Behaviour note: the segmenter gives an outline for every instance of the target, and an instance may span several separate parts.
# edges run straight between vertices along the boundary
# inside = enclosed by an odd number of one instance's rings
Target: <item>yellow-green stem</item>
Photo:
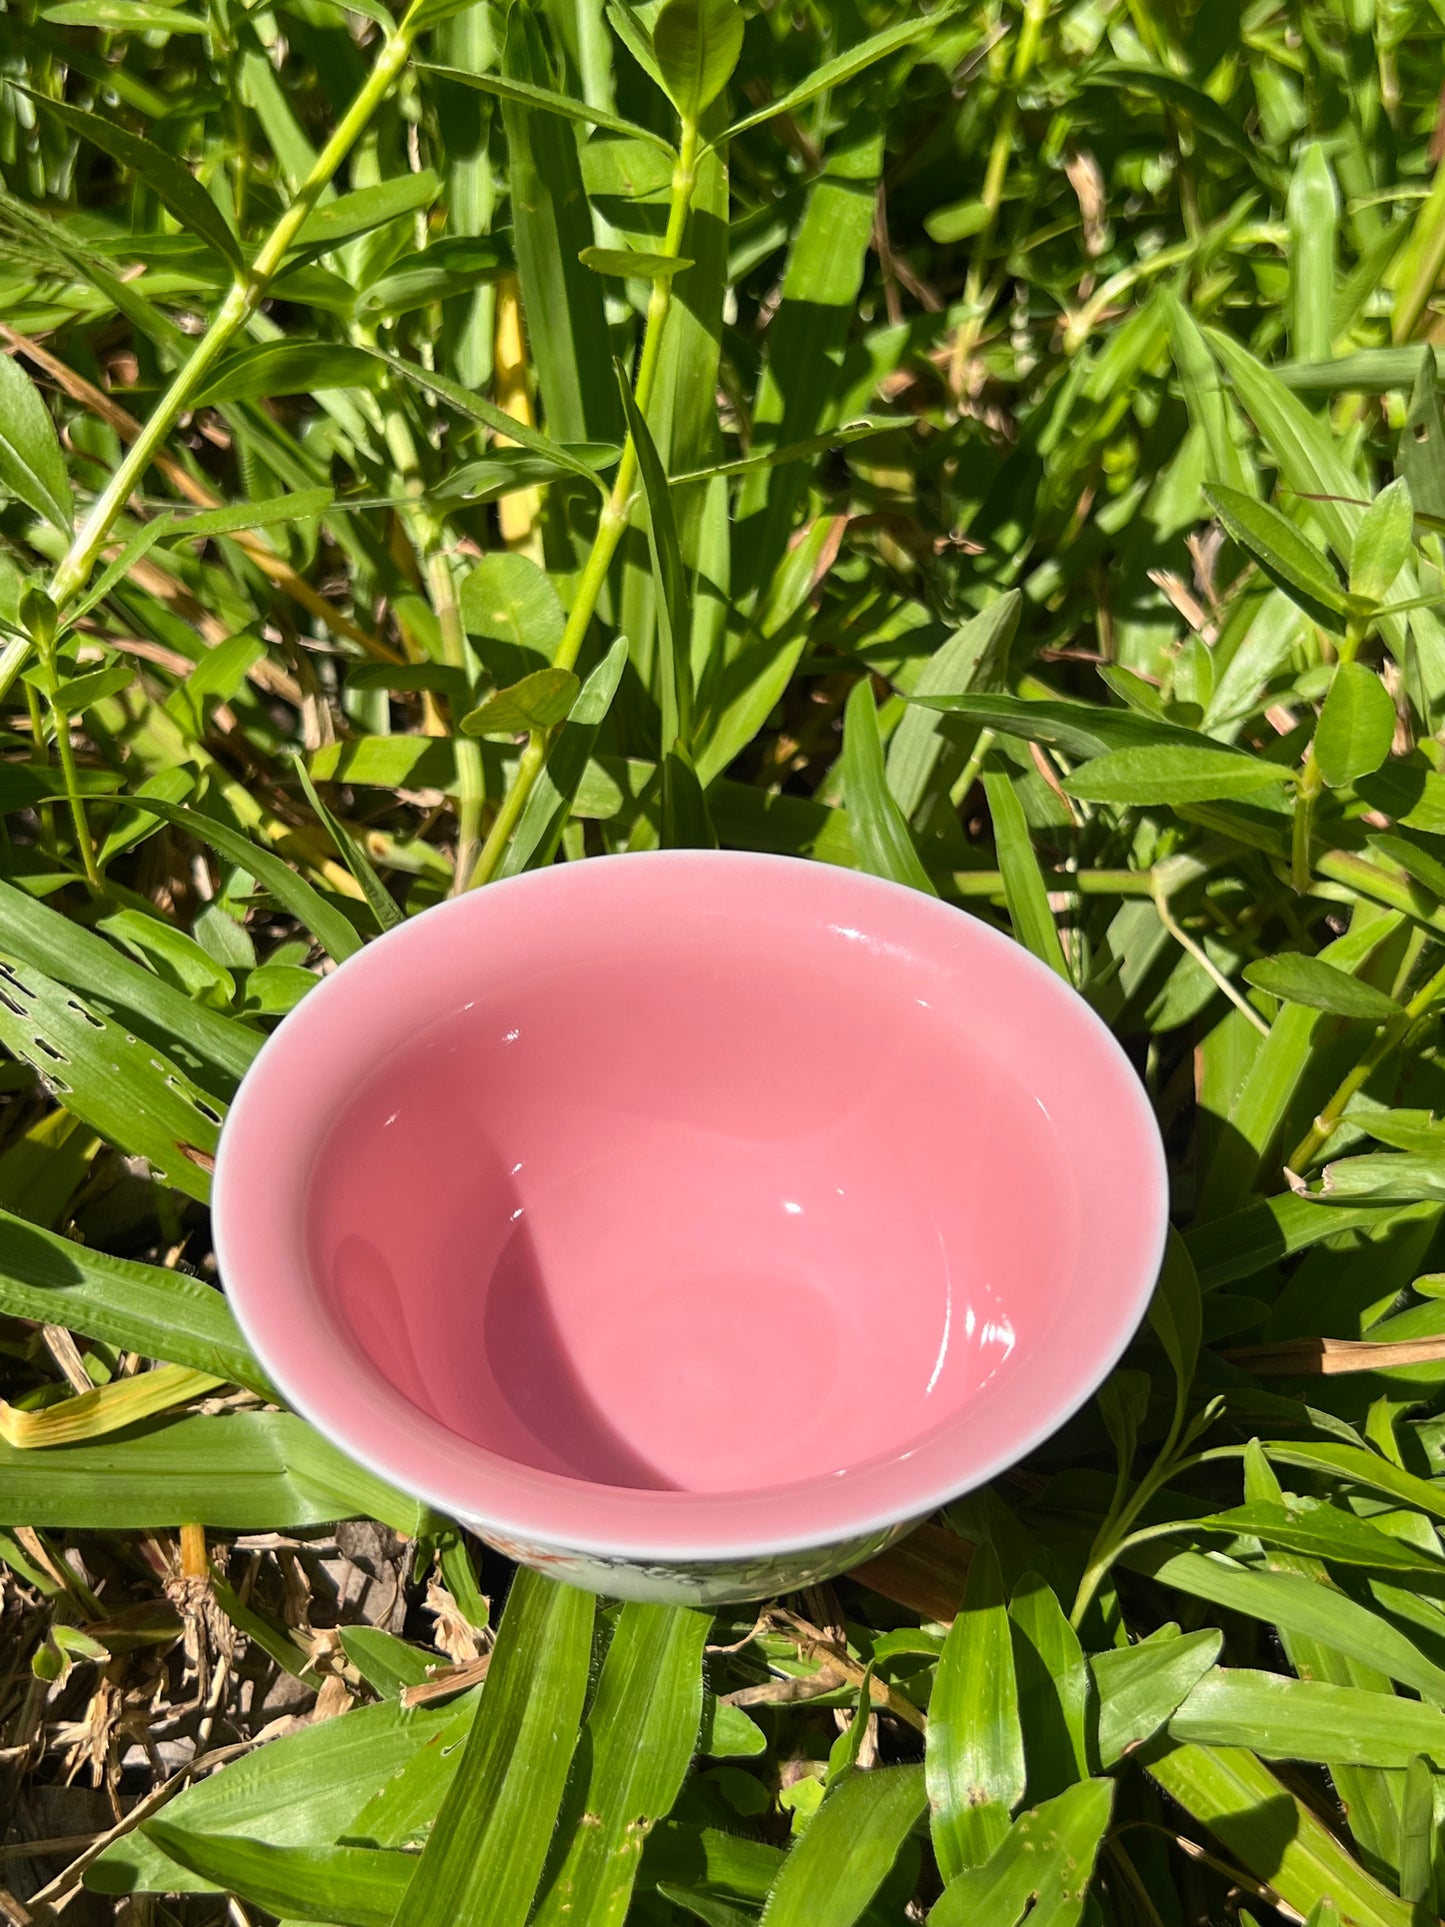
[[[1399,1017],[1385,1024],[1359,1062],[1343,1080],[1289,1158],[1289,1168],[1299,1175],[1312,1163],[1340,1126],[1350,1100],[1361,1090],[1375,1070],[1404,1038],[1413,1026],[1429,1015],[1430,1011],[1445,993],[1445,966],[1441,967],[1403,1009]]]
[[[1295,891],[1302,895],[1309,891],[1311,880],[1311,846],[1315,805],[1323,788],[1323,782],[1313,744],[1311,744],[1300,778],[1295,799],[1292,829],[1291,880]]]
[[[574,669],[614,555],[629,521],[639,460],[633,437],[629,433],[563,633],[552,658],[555,667]],[[533,731],[470,878],[470,886],[484,885],[496,876],[506,845],[546,758],[546,736]],[[699,143],[696,123],[685,119],[681,124],[678,158],[673,174],[668,225],[660,253],[673,260],[680,254],[696,180]],[[646,416],[653,396],[664,330],[671,302],[672,276],[660,275],[653,283],[634,389],[639,414]]]

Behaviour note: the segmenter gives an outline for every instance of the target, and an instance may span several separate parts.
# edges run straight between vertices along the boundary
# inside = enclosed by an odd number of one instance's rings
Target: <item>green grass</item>
[[[705,1923],[1149,1927],[1279,1919],[1422,1927],[1445,1898],[1445,1124],[1438,1026],[1445,992],[1445,428],[1436,382],[1445,232],[1439,93],[1445,12],[1423,0],[1026,0],[929,13],[880,0],[419,2],[404,18],[328,0],[0,0],[0,1044],[0,1794],[5,1915],[221,1919],[412,1927]],[[328,964],[458,888],[610,850],[718,843],[855,865],[934,892],[1009,931],[1075,985],[1134,1054],[1170,1146],[1177,1236],[1147,1325],[1098,1400],[1028,1461],[865,1571],[753,1616],[599,1604],[507,1565],[277,1409],[216,1288],[204,1204],[224,1107],[265,1034]],[[779,1065],[779,1103],[808,1085],[801,1063]]]

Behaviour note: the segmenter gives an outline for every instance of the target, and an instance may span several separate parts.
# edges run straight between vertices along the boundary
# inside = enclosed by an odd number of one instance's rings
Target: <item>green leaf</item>
[[[1189,753],[1197,752],[1202,743],[1198,733],[1156,720],[1132,709],[1108,708],[1095,704],[1047,700],[1032,701],[1008,695],[979,692],[925,693],[920,689],[908,699],[926,708],[960,716],[996,732],[1052,747],[1077,760],[1099,758],[1107,752],[1129,750],[1153,745],[1176,746]]]
[[[1387,1534],[1354,1515],[1316,1501],[1298,1500],[1284,1506],[1256,1500],[1228,1511],[1190,1521],[1192,1529],[1255,1537],[1264,1543],[1324,1560],[1391,1570],[1441,1572],[1441,1558]]]
[[[671,157],[676,153],[671,142],[647,127],[627,120],[598,105],[577,100],[515,75],[504,76],[494,71],[476,72],[434,63],[417,62],[418,70],[487,93],[501,99],[614,132],[655,146]]]
[[[338,1718],[305,1725],[229,1763],[225,1771],[187,1785],[164,1809],[165,1822],[195,1837],[262,1839],[274,1846],[323,1846],[337,1843],[375,1792],[424,1754],[437,1761],[450,1777],[478,1695],[473,1693],[447,1707],[404,1709],[395,1701],[355,1708]],[[138,1829],[115,1839],[86,1871],[85,1886],[104,1893],[213,1891],[214,1883],[177,1865]]]
[[[1376,1024],[1391,1022],[1403,1016],[1402,1007],[1383,991],[1315,956],[1291,952],[1247,964],[1243,973],[1249,984],[1285,1001]]]
[[[913,427],[913,419],[905,416],[861,418],[844,423],[797,442],[774,446],[755,454],[670,475],[673,488],[712,479],[752,474],[761,470],[801,460],[807,456],[845,446],[882,434]]]
[[[744,25],[741,9],[734,0],[666,0],[652,25],[652,51],[665,89],[682,119],[694,123],[725,87],[736,66],[742,48]]]
[[[289,525],[324,513],[334,501],[334,492],[327,486],[311,489],[299,490],[273,501],[243,502],[212,510],[174,515],[164,533],[167,539],[174,541],[221,535],[283,523]]]
[[[461,1758],[411,1882],[394,1917],[394,1927],[454,1927],[457,1921],[485,1918],[489,1927],[523,1927],[530,1911],[557,1816],[576,1740],[586,1686],[595,1610],[594,1598],[521,1567],[515,1575],[493,1649],[487,1681]]]
[[[374,869],[364,852],[326,805],[316,789],[300,755],[294,760],[296,774],[308,799],[346,865],[359,884],[381,932],[397,927],[405,920],[402,912]]]
[[[676,1802],[697,1741],[702,1705],[703,1654],[711,1624],[711,1614],[631,1602],[624,1605],[605,1660],[584,1731],[581,1771],[564,1810],[561,1830],[573,1829],[567,1851],[548,1883],[533,1919],[536,1927],[619,1927],[626,1918],[647,1833]]]
[[[1186,1399],[1194,1378],[1202,1336],[1202,1305],[1200,1285],[1189,1251],[1179,1234],[1171,1228],[1159,1279],[1148,1310],[1149,1323],[1174,1368],[1179,1401]]]
[[[213,1837],[193,1833],[160,1818],[143,1824],[142,1832],[177,1865],[269,1912],[284,1917],[339,1923],[337,1927],[389,1927],[416,1864],[412,1856],[348,1846],[277,1846],[244,1837]]]
[[[72,492],[55,427],[38,392],[13,355],[0,354],[0,492],[12,496],[69,536],[74,512]]]
[[[513,685],[495,692],[462,718],[460,728],[470,736],[512,736],[529,731],[550,729],[567,718],[582,685],[571,670],[548,667],[532,672]]]
[[[1424,1200],[1445,1200],[1445,1156],[1435,1154],[1399,1153],[1370,1154],[1333,1160],[1321,1172],[1318,1186],[1305,1193],[1310,1198],[1331,1204],[1352,1204],[1360,1201],[1406,1203]]]
[[[264,1041],[260,1035],[197,1004],[171,985],[130,960],[98,936],[6,882],[0,880],[0,950],[83,994],[95,1007],[173,1054],[188,1072],[215,1094],[228,1097]]]
[[[1445,865],[1417,844],[1404,837],[1387,834],[1376,834],[1367,839],[1368,848],[1402,869],[1426,890],[1445,903]]]
[[[1255,1201],[1237,1211],[1193,1228],[1185,1237],[1204,1292],[1253,1275],[1261,1269],[1349,1228],[1380,1224],[1389,1214],[1372,1207],[1361,1207],[1345,1215],[1348,1206],[1338,1210],[1289,1194]]]
[[[998,1559],[991,1545],[984,1544],[973,1555],[962,1605],[947,1635],[930,1701],[929,1729],[925,1763],[934,1850],[945,1880],[987,1859],[1007,1831],[1010,1812],[1024,1796],[1025,1764],[1009,1620]]]
[[[376,387],[382,378],[376,356],[366,350],[341,343],[281,340],[244,346],[222,360],[202,386],[195,398],[195,406],[215,406],[243,400],[265,400],[279,395],[308,394],[318,390]]]
[[[681,257],[642,252],[631,249],[590,246],[580,250],[579,259],[594,272],[608,277],[656,280],[666,279],[693,266],[694,261]]]
[[[583,479],[605,496],[606,488],[594,466],[573,452],[571,447],[552,440],[527,424],[517,420],[448,377],[431,371],[379,349],[368,352],[413,385],[437,397],[463,416],[488,427],[556,466]]]
[[[1023,1733],[1029,1795],[1036,1803],[1089,1776],[1087,1717],[1091,1688],[1089,1669],[1077,1636],[1053,1591],[1037,1572],[1026,1572],[1014,1587],[1009,1604],[1021,1728]]]
[[[207,703],[230,701],[243,685],[251,668],[266,655],[265,640],[253,630],[245,630],[208,650],[180,687],[167,698],[166,711],[194,739],[199,740],[207,727]]]
[[[1243,1746],[1268,1759],[1292,1759],[1404,1769],[1416,1753],[1427,1752],[1438,1758],[1445,1749],[1445,1712],[1395,1696],[1317,1680],[1300,1680],[1269,1672],[1218,1668],[1196,1686],[1170,1721],[1170,1736],[1182,1741],[1210,1745]]]
[[[846,708],[842,768],[857,867],[936,896],[936,891],[920,859],[907,824],[887,785],[880,731],[871,687],[865,677],[851,691]]]
[[[697,1747],[700,1755],[719,1760],[759,1755],[767,1751],[767,1738],[755,1721],[741,1708],[719,1700],[710,1692],[705,1691]]]
[[[1139,806],[1250,798],[1264,790],[1293,780],[1290,770],[1237,751],[1201,746],[1191,747],[1146,747],[1117,750],[1096,757],[1065,778],[1062,786],[1068,794],[1088,801]]]
[[[1213,1668],[1221,1650],[1223,1634],[1213,1628],[1180,1637],[1177,1626],[1166,1625],[1136,1644],[1095,1655],[1090,1662],[1098,1693],[1098,1750],[1100,1763],[1108,1768],[1149,1739],[1164,1725],[1201,1678]]]
[[[251,875],[314,935],[336,962],[341,962],[361,948],[361,940],[350,922],[280,858],[254,843],[250,838],[198,811],[147,797],[146,810],[206,844]]]
[[[129,1432],[82,1445],[53,1446],[42,1451],[0,1445],[0,1524],[24,1524],[55,1529],[111,1531],[122,1518],[129,1530],[173,1527],[178,1519],[238,1531],[286,1530],[357,1516],[378,1518],[406,1536],[415,1536],[436,1519],[423,1506],[356,1465],[301,1420],[288,1413],[242,1413],[151,1421]]]
[[[933,13],[920,15],[879,32],[817,66],[808,78],[765,106],[731,124],[719,138],[718,145],[731,140],[743,132],[780,115],[795,114],[798,108],[838,87],[899,48],[929,34],[951,17],[956,10],[944,7]]]
[[[56,701],[69,717],[81,716],[96,704],[123,691],[135,681],[136,672],[134,664],[122,661],[74,678],[62,679],[56,691]]]
[[[623,440],[602,284],[579,260],[580,252],[595,241],[574,131],[557,117],[508,93],[501,101],[509,164],[514,245],[531,354],[552,434],[560,441],[619,441]],[[501,59],[502,74],[510,81],[545,87],[551,75],[537,15],[528,0],[517,0],[508,13]]]
[[[1007,906],[1017,940],[1067,982],[1072,981],[1048,899],[1046,886],[1032,844],[1028,823],[1010,777],[1002,772],[987,772],[983,777]]]
[[[311,210],[298,233],[287,258],[292,262],[332,251],[361,234],[431,206],[440,192],[439,178],[431,168],[408,172],[340,196]]]
[[[582,782],[600,727],[612,704],[628,660],[627,638],[620,636],[580,689],[565,724],[552,744],[497,873],[499,877],[546,865],[553,860]]]
[[[0,1210],[0,1313],[40,1324],[61,1325],[116,1346],[238,1383],[270,1399],[276,1395],[244,1340],[221,1292],[179,1271],[135,1263],[94,1250]]]
[[[886,766],[888,787],[905,817],[911,819],[922,801],[944,745],[943,727],[934,712],[922,705],[922,697],[943,692],[967,693],[973,681],[1005,658],[1018,623],[1023,600],[1017,591],[1009,591],[959,628],[925,664],[908,694],[909,703],[889,739]]]
[[[790,250],[780,303],[766,330],[766,357],[753,403],[751,456],[795,444],[830,428],[843,411],[844,357],[855,320],[873,226],[876,189],[883,161],[882,124],[874,104],[864,102],[832,141],[824,170],[809,189],[805,211]],[[800,463],[756,469],[745,477],[738,496],[732,550],[732,588],[735,599],[748,600],[762,591],[785,556],[806,495],[809,471]]]
[[[804,1834],[789,1853],[769,1893],[762,1917],[763,1927],[852,1927],[865,1912],[927,1804],[923,1768],[907,1764],[845,1774],[828,1792]]]
[[[0,1043],[45,1078],[64,1107],[129,1154],[145,1157],[166,1183],[205,1203],[224,1109],[153,1046],[135,1039],[120,1025],[29,964],[0,957]]]
[[[1171,350],[1191,422],[1202,432],[1208,449],[1210,472],[1237,495],[1254,496],[1258,484],[1242,453],[1247,437],[1231,395],[1221,382],[1218,365],[1195,318],[1172,290],[1164,289],[1159,296],[1169,331]]]
[[[403,315],[495,281],[514,270],[515,264],[509,237],[502,232],[486,236],[446,236],[395,266],[368,285],[355,304],[356,316],[370,320]]]
[[[1409,412],[1400,434],[1395,464],[1397,473],[1406,480],[1412,500],[1418,512],[1445,519],[1445,418],[1442,414],[1434,349],[1426,345],[1423,350],[1403,351],[1418,358],[1419,372],[1415,380]]]
[[[1377,674],[1363,664],[1348,660],[1337,665],[1315,734],[1314,751],[1324,782],[1332,788],[1343,788],[1379,769],[1389,755],[1397,721],[1394,703]]]
[[[1268,178],[1268,169],[1262,153],[1245,129],[1205,90],[1182,77],[1159,66],[1107,60],[1084,77],[1083,86],[1102,89],[1116,96],[1120,90],[1150,94],[1182,115],[1188,122]]]
[[[1124,1564],[1145,1572],[1158,1583],[1234,1612],[1242,1612],[1293,1637],[1311,1640],[1379,1670],[1437,1703],[1445,1702],[1445,1669],[1434,1664],[1392,1623],[1331,1584],[1294,1572],[1262,1570],[1241,1566],[1216,1553],[1167,1552],[1157,1545],[1135,1547],[1124,1555]]]
[[[437,1663],[435,1658],[379,1627],[364,1624],[338,1627],[337,1632],[344,1652],[366,1681],[383,1697],[399,1692],[403,1687],[424,1684]]]
[[[459,598],[462,621],[469,634],[509,643],[536,655],[550,658],[565,630],[565,615],[553,584],[536,563],[521,555],[497,552],[484,556],[463,582]]]
[[[1329,358],[1335,331],[1333,318],[1336,272],[1335,254],[1340,207],[1339,194],[1324,143],[1311,140],[1299,158],[1290,183],[1286,205],[1289,231],[1288,254],[1290,279],[1289,300],[1290,346],[1298,359]]]
[[[1350,593],[1373,604],[1387,601],[1396,579],[1411,557],[1414,520],[1414,511],[1408,482],[1401,476],[1386,486],[1372,502],[1355,532],[1350,571]]]
[[[1087,1779],[1022,1815],[986,1863],[951,1880],[928,1916],[929,1927],[1015,1927],[1026,1916],[1046,1927],[1073,1927],[1083,1916],[1094,1865],[1112,1811],[1113,1782],[1107,1779]]]
[[[1236,1862],[1271,1887],[1304,1919],[1324,1895],[1331,1896],[1354,1927],[1414,1927],[1412,1910],[1365,1872],[1313,1811],[1285,1787],[1248,1749],[1176,1745],[1152,1754],[1147,1762],[1150,1776],[1197,1821],[1215,1833]]]
[[[1301,603],[1305,610],[1329,627],[1335,627],[1347,608],[1345,594],[1326,556],[1273,506],[1218,483],[1206,486],[1204,492],[1225,529],[1259,563],[1271,580]]]
[[[1322,1473],[1382,1493],[1445,1521],[1445,1491],[1429,1480],[1418,1477],[1375,1452],[1342,1443],[1272,1441],[1264,1448],[1270,1460]]]
[[[623,371],[618,367],[618,385],[630,435],[636,451],[650,558],[657,598],[656,609],[659,637],[659,668],[662,752],[665,758],[679,742],[688,751],[692,739],[693,685],[690,649],[691,611],[671,493],[656,445]],[[664,795],[664,815],[670,815]]]
[[[55,24],[89,27],[103,33],[121,33],[204,34],[208,32],[207,22],[168,4],[152,4],[145,0],[56,0],[56,4],[41,8],[39,17]]]
[[[236,269],[244,269],[245,261],[238,239],[218,207],[186,167],[149,142],[133,134],[113,118],[89,113],[37,93],[31,96],[42,111],[94,145],[145,183],[188,231],[212,247]]]
[[[709,786],[755,738],[782,697],[795,672],[808,638],[800,616],[842,532],[843,517],[816,517],[778,565],[755,625],[755,635],[732,656],[706,693],[707,714],[699,731],[705,744],[697,759],[700,781]]]
[[[1397,1857],[1401,1898],[1422,1907],[1430,1917],[1438,1915],[1434,1859],[1435,1837],[1435,1774],[1429,1761],[1417,1755],[1407,1765]]]

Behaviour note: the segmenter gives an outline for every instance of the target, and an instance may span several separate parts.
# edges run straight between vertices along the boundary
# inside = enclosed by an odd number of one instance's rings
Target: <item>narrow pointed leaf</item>
[[[919,857],[906,821],[887,787],[882,744],[872,690],[866,678],[855,685],[846,705],[843,770],[850,824],[858,867],[931,894],[937,894]]]
[[[945,1880],[985,1861],[1007,1832],[1009,1815],[1025,1790],[1025,1764],[1009,1622],[997,1554],[986,1544],[974,1554],[962,1605],[945,1642],[931,1699],[926,1768],[934,1849]]]
[[[853,1927],[865,1912],[927,1804],[923,1769],[917,1766],[895,1766],[847,1774],[831,1788],[798,1844],[791,1850],[769,1894],[762,1914],[762,1927]]]
[[[523,1927],[532,1905],[576,1742],[586,1685],[595,1609],[594,1598],[520,1567],[513,1582],[492,1655],[488,1676],[464,1751],[411,1882],[394,1917],[394,1927],[453,1927],[460,1920],[485,1918],[489,1927]]]
[[[929,1927],[1014,1927],[1026,1916],[1052,1927],[1072,1927],[1082,1918],[1093,1868],[1112,1811],[1113,1781],[1106,1779],[1087,1779],[1022,1815],[986,1863],[951,1880],[928,1916]]]
[[[570,1844],[533,1917],[535,1927],[620,1927],[627,1914],[643,1848],[651,1828],[675,1803],[697,1742],[702,1705],[703,1652],[711,1624],[710,1614],[633,1602],[624,1606],[606,1656],[585,1730],[585,1769],[563,1811],[562,1830],[573,1827]]]
[[[12,355],[0,354],[0,494],[11,495],[68,535],[74,518],[71,488],[55,427],[37,389]]]
[[[1047,891],[1030,836],[1028,824],[1010,777],[1002,772],[987,772],[984,779],[1004,892],[1016,938],[1067,982],[1072,981],[1048,899]]]
[[[186,167],[156,146],[129,131],[113,118],[90,113],[38,94],[34,97],[45,113],[62,122],[70,131],[89,141],[143,181],[186,229],[216,250],[238,270],[246,265],[239,241],[218,207]]]
[[[1246,965],[1244,975],[1249,983],[1282,1000],[1373,1023],[1390,1022],[1402,1016],[1402,1006],[1374,986],[1314,956],[1290,952]]]

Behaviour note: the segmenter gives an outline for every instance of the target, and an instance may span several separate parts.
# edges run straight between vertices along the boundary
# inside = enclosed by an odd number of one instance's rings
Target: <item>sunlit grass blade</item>
[[[484,1916],[492,1927],[521,1927],[531,1910],[576,1742],[587,1678],[595,1605],[594,1599],[522,1567],[516,1574],[498,1632],[487,1681],[461,1758],[412,1879],[394,1917],[394,1927],[452,1927],[456,1920]]]

